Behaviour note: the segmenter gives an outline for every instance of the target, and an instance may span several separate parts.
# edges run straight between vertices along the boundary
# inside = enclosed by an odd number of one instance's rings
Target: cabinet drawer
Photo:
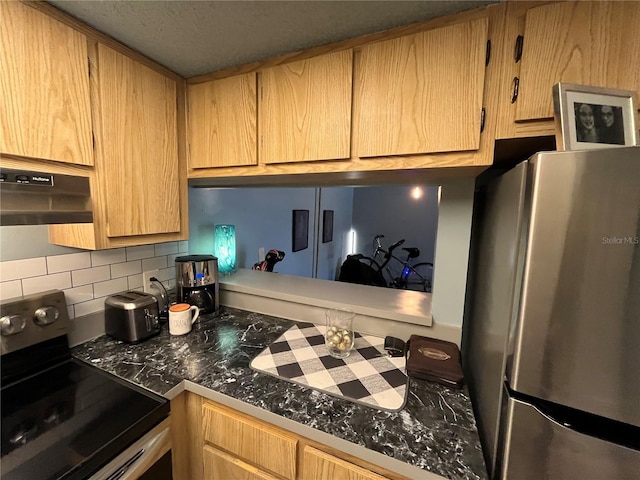
[[[344,480],[389,480],[389,479],[322,451],[307,445],[305,446],[303,455],[302,480],[317,480],[321,479]]]
[[[297,440],[295,436],[287,434],[279,429],[263,422],[257,421],[231,410],[206,402],[203,406],[203,428],[205,441],[237,456],[261,468],[287,479],[294,480],[296,476],[296,456]]]
[[[278,480],[277,478],[230,455],[206,445],[203,450],[204,470],[204,480]]]

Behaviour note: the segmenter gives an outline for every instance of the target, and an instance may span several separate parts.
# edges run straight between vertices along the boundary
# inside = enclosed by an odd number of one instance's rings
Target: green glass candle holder
[[[218,269],[220,274],[225,275],[232,274],[236,269],[236,246],[235,225],[215,225],[214,248],[214,254],[218,259]]]

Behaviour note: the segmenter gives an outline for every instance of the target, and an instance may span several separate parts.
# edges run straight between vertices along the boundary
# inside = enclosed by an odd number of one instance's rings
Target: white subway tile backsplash
[[[47,274],[46,263],[45,257],[37,257],[28,259],[0,262],[0,281],[7,281],[39,276]]]
[[[93,313],[104,310],[104,304],[105,298],[103,297],[89,301],[80,303],[74,305],[75,314],[75,318]]]
[[[143,272],[155,269],[167,268],[168,264],[167,263],[167,256],[162,256],[160,257],[155,257],[147,259],[142,260],[142,270]]]
[[[111,264],[111,278],[118,278],[136,274],[142,274],[142,264],[140,260],[128,262],[123,263]]]
[[[188,252],[188,241],[183,241],[89,252],[85,252],[0,262],[0,299],[6,299],[53,289],[59,289],[64,291],[70,318],[75,318],[103,310],[105,297],[112,294],[130,289],[143,290],[143,271],[159,269],[158,277],[167,289],[175,288],[175,257]]]
[[[23,295],[29,295],[29,294],[41,292],[53,289],[63,289],[72,287],[71,280],[71,276],[70,272],[64,272],[55,274],[29,278],[23,279],[22,282]]]
[[[155,253],[154,245],[142,245],[144,246],[126,247],[126,261],[129,261],[154,257]]]
[[[84,286],[76,287],[64,290],[66,301],[68,305],[72,305],[78,303],[85,302],[94,299],[93,285],[89,284]]]
[[[142,290],[143,288],[143,276],[144,275],[141,274],[137,275],[132,275],[128,277],[128,289],[131,290]]]
[[[22,282],[19,280],[15,280],[11,281],[5,282],[0,283],[0,299],[7,299],[15,297],[23,296],[22,289]]]
[[[117,263],[124,262],[126,261],[126,255],[125,248],[117,248],[119,249],[114,249],[97,251],[91,252],[91,266],[95,267]]]
[[[177,254],[172,254],[167,256],[167,266],[175,268],[175,259],[178,257],[184,255],[179,253]]]
[[[164,282],[170,279],[175,279],[175,267],[172,266],[172,267],[160,269],[159,273],[157,277],[159,280]],[[165,286],[166,288],[166,284],[165,282]]]
[[[73,281],[73,286],[79,286],[102,281],[109,280],[110,278],[110,266],[108,265],[80,270],[78,270],[71,272]]]
[[[168,243],[155,244],[155,256],[160,256],[178,253],[178,246],[177,242],[166,242]]]
[[[94,283],[93,288],[95,297],[102,297],[127,290],[128,286],[127,277],[102,282]]]
[[[74,270],[92,267],[91,266],[91,252],[84,252],[80,253],[60,255],[46,257],[47,269],[47,273],[50,274]]]

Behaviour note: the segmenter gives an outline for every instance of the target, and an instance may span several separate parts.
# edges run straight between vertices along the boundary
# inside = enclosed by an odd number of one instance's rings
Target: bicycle
[[[421,262],[414,265],[410,262],[421,254],[419,249],[414,247],[406,247],[402,249],[407,252],[407,257],[404,261],[394,255],[393,251],[404,243],[404,238],[389,246],[386,251],[379,240],[385,237],[377,234],[374,238],[375,246],[371,257],[358,254],[348,256],[341,268],[339,280],[349,282],[388,287],[388,288],[407,289],[430,292],[432,286],[431,282],[433,270],[433,264],[429,262]],[[400,275],[394,275],[388,266],[392,259],[401,264],[402,268]]]

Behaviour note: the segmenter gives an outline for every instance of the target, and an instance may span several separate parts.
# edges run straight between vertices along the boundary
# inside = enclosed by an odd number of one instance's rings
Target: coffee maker
[[[216,313],[219,309],[218,258],[211,255],[190,255],[175,258],[176,276],[176,283],[177,301],[187,303],[198,306],[201,314]]]

